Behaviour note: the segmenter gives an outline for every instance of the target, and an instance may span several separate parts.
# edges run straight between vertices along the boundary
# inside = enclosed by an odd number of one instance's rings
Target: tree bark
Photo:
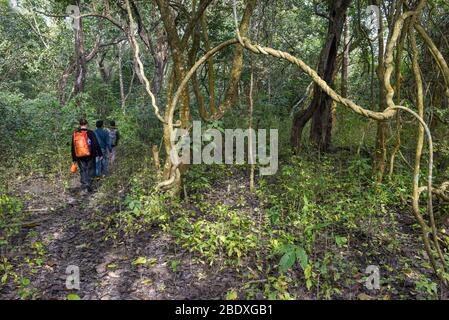
[[[350,42],[350,32],[349,28],[350,26],[349,21],[349,17],[350,16],[346,15],[344,27],[344,39],[343,46],[344,44],[343,52],[341,80],[341,93],[342,97],[347,98],[348,94],[348,72],[349,64]]]
[[[85,81],[87,72],[86,67],[86,61],[84,40],[83,23],[81,18],[79,18],[79,28],[74,28],[75,38],[75,49],[76,59],[75,80],[73,94],[75,96],[80,93],[84,90]]]
[[[122,45],[120,42],[117,46],[118,52],[118,62],[119,82],[120,92],[121,102],[121,106],[123,114],[125,114],[126,107],[125,100],[125,95],[123,77],[123,56]]]
[[[152,51],[152,53],[154,64],[154,68],[155,68],[153,77],[151,83],[152,90],[156,96],[160,93],[164,82],[164,78],[167,65],[168,61],[168,45],[167,40],[165,34],[163,30],[158,30],[157,42]]]
[[[294,116],[291,137],[292,147],[298,152],[300,148],[302,132],[304,127],[311,118],[312,120],[310,135],[310,139],[312,143],[318,150],[325,151],[329,150],[331,139],[332,120],[331,113],[331,98],[326,95],[316,84],[313,91],[314,93],[311,103],[307,109],[303,110]],[[318,74],[332,87],[339,45],[347,10],[352,0],[338,0],[330,2],[328,20],[329,20],[328,33],[325,43],[321,51],[318,66]]]
[[[381,183],[385,172],[387,156],[387,148],[386,144],[387,138],[387,124],[384,122],[378,122],[377,124],[376,143],[373,160],[372,170],[377,183]],[[384,79],[385,71],[384,60],[384,27],[383,22],[384,22],[379,0],[374,0],[371,4],[379,6],[379,18],[378,41],[378,62],[377,73],[379,80],[379,92],[378,111],[382,111],[387,107],[385,86]]]

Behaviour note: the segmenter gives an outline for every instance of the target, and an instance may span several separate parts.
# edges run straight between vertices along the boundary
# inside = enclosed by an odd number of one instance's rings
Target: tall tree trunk
[[[125,114],[126,106],[125,100],[126,102],[125,95],[123,77],[123,52],[122,43],[117,44],[118,54],[118,64],[119,80],[120,94],[121,102],[121,106],[123,114]]]
[[[75,79],[78,79],[79,74],[77,73],[80,71],[79,66],[80,63],[84,63],[84,68],[80,69],[85,71],[82,73],[81,84],[78,88],[77,93],[81,92],[84,87],[84,82],[86,77],[87,71],[86,66],[88,62],[92,60],[96,56],[99,51],[100,45],[100,38],[98,35],[96,42],[94,46],[88,54],[84,55],[84,41],[82,41],[82,50],[78,50],[75,40],[75,55],[73,59],[68,66],[67,66],[58,82],[58,86],[59,100],[61,105],[65,105],[67,101],[66,90],[68,79],[70,75],[77,71]],[[80,52],[83,52],[83,57],[79,56]],[[85,38],[82,35],[81,39]],[[76,90],[72,89],[73,91],[71,94]],[[81,28],[83,26],[80,24]]]
[[[170,80],[168,96],[170,101],[172,97],[170,91],[181,83],[186,74],[186,69],[188,66],[188,52],[196,56],[196,52],[189,52],[188,48],[189,40],[195,30],[199,25],[200,18],[212,0],[200,0],[197,8],[196,1],[192,1],[192,10],[193,16],[189,22],[182,37],[178,33],[176,23],[167,0],[156,0],[156,1],[167,36],[168,45],[173,61],[173,76]],[[179,109],[181,128],[186,129],[189,127],[190,117],[190,100],[188,88],[182,91],[179,103]],[[165,180],[169,179],[172,173],[172,164],[170,159],[171,143],[171,131],[168,125],[164,123],[164,143],[166,154],[166,158],[164,167],[163,178]],[[174,194],[178,194],[181,190],[182,186],[182,179],[181,175],[186,169],[186,165],[181,164],[175,172],[176,176],[171,188]],[[172,120],[167,111],[165,121],[169,124]]]
[[[387,127],[386,123],[381,121],[377,123],[376,143],[372,169],[377,183],[382,183],[386,165],[387,155],[386,138],[387,140]],[[377,73],[379,80],[379,111],[383,111],[386,107],[386,95],[384,81],[385,68],[384,65],[384,31],[382,10],[379,4],[380,0],[375,0],[371,3],[379,7],[378,50],[378,62]]]
[[[75,80],[73,94],[75,96],[82,92],[84,89],[85,81],[87,72],[86,67],[86,61],[84,40],[84,36],[82,19],[79,17],[79,27],[74,29],[75,37],[75,47],[76,61]]]
[[[152,50],[152,55],[154,63],[154,67],[155,69],[153,77],[151,81],[151,86],[153,93],[157,96],[160,92],[164,82],[164,78],[167,65],[168,61],[168,55],[169,51],[166,36],[163,30],[161,28],[157,33],[157,42]]]
[[[248,103],[249,111],[249,131],[253,130],[253,102],[254,80],[254,68],[252,62],[251,64],[251,68],[250,79],[248,99],[249,99]],[[250,168],[250,178],[249,183],[251,192],[254,192],[255,188],[254,177],[255,169],[254,158],[253,149],[252,147],[253,143],[252,139],[253,137],[251,133],[250,133],[248,137],[249,137],[248,143],[249,155],[248,153],[249,160],[248,160]]]
[[[109,66],[104,62],[107,52],[103,52],[100,57],[98,61],[98,65],[101,76],[104,83],[108,83],[111,77],[111,73],[112,73],[111,67],[107,67]]]
[[[215,105],[215,81],[214,62],[213,57],[209,57],[207,62],[208,82],[209,104],[209,108],[210,114],[214,114],[216,112]],[[202,35],[203,33],[205,50],[207,53],[211,49],[209,39],[206,14],[203,14],[201,21]]]
[[[315,85],[313,98],[308,108],[300,112],[294,116],[291,138],[292,145],[298,152],[300,148],[301,138],[303,129],[307,122],[312,118],[310,135],[310,139],[313,145],[320,150],[326,151],[330,148],[332,123],[331,112],[331,98],[326,95],[317,85]],[[321,52],[318,67],[318,73],[328,84],[332,86],[336,63],[339,45],[347,10],[352,0],[336,0],[329,3],[329,13],[328,17],[329,21],[327,38]]]
[[[349,17],[350,16],[346,15],[344,27],[344,39],[343,43],[344,47],[343,50],[343,54],[341,80],[341,96],[347,98],[348,92],[348,72],[349,64],[350,42],[350,30]]]

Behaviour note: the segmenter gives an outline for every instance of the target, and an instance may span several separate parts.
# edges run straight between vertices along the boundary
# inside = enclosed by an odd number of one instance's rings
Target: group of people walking
[[[88,121],[83,117],[79,122],[79,127],[74,132],[72,136],[72,157],[73,165],[77,165],[80,173],[81,188],[83,193],[92,191],[92,180],[96,177],[106,177],[108,166],[111,167],[114,165],[116,154],[116,147],[120,138],[120,134],[114,121],[109,121],[109,127],[105,129],[103,120],[96,121],[96,129],[93,131],[88,128]]]

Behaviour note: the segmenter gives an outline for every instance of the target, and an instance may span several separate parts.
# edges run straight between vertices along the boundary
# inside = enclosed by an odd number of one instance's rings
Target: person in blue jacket
[[[96,175],[99,177],[103,177],[107,174],[108,155],[107,151],[112,152],[112,148],[111,144],[110,137],[107,131],[102,128],[104,123],[101,119],[96,122],[96,129],[94,132],[98,142],[103,154],[103,158],[97,158],[96,165]]]

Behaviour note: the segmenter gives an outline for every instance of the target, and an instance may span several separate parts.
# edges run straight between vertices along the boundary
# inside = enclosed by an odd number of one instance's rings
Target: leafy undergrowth
[[[256,179],[257,190],[250,193],[247,166],[191,166],[186,177],[186,186],[183,198],[178,201],[155,190],[156,174],[148,157],[138,158],[131,156],[137,151],[130,147],[120,153],[120,161],[110,176],[102,181],[93,197],[83,198],[73,186],[58,193],[35,187],[30,199],[49,206],[58,201],[64,205],[55,208],[47,221],[32,227],[11,229],[3,238],[13,250],[3,255],[0,264],[0,295],[5,298],[82,299],[313,299],[429,299],[444,296],[430,266],[419,238],[419,231],[410,211],[409,194],[409,176],[400,173],[390,182],[377,186],[371,184],[369,160],[342,152],[321,157],[318,162],[306,157],[289,159],[283,162],[277,175]],[[2,220],[11,215],[19,219],[24,207],[29,208],[35,202],[2,195]],[[81,266],[83,276],[81,290],[67,290],[65,281],[69,264]],[[369,281],[372,270],[379,270],[379,288],[368,289],[366,283],[377,285]],[[437,207],[437,214],[448,209],[443,205]]]
[[[321,158],[319,162],[296,158],[282,168],[281,174],[272,182],[260,181],[259,197],[266,205],[269,224],[266,231],[273,230],[271,235],[272,251],[281,255],[278,271],[291,279],[293,292],[298,288],[306,287],[306,292],[316,298],[329,298],[390,299],[436,297],[437,292],[430,266],[426,259],[407,200],[409,192],[405,186],[408,178],[396,177],[396,183],[378,186],[372,185],[370,177],[371,166],[368,159],[340,154]],[[364,272],[374,267],[380,271],[380,290],[370,290],[365,286],[369,273]],[[297,290],[296,297],[305,291]]]
[[[242,287],[234,288],[241,298],[293,299],[298,298],[400,299],[409,298],[435,298],[439,294],[436,282],[420,241],[418,230],[409,208],[407,183],[409,178],[400,176],[395,177],[396,182],[376,187],[371,184],[369,159],[355,158],[349,155],[340,154],[321,158],[319,162],[306,159],[294,158],[283,166],[277,176],[259,180],[256,195],[249,193],[245,168],[217,168],[219,178],[208,172],[191,170],[193,177],[191,202],[194,210],[177,220],[174,228],[179,242],[212,264],[232,266],[245,280]],[[370,274],[364,272],[374,267],[380,271],[380,290],[368,290],[365,285]]]
[[[56,189],[50,188],[50,182],[32,175],[27,177],[21,176],[15,177],[13,187],[3,189],[0,195],[0,293],[12,290],[16,292],[15,297],[23,299],[34,299],[39,297],[39,289],[32,285],[31,279],[41,272],[47,257],[47,250],[42,238],[33,228],[43,223],[53,215],[60,213],[65,207],[66,199],[61,188]],[[57,195],[61,195],[58,200]]]
[[[187,197],[180,201],[174,201],[156,192],[152,185],[142,183],[151,175],[148,171],[140,178],[134,178],[134,184],[124,203],[128,207],[107,218],[116,222],[109,230],[114,235],[117,227],[126,235],[156,227],[173,238],[175,249],[192,254],[187,260],[209,266],[210,273],[231,272],[241,280],[227,291],[227,298],[298,299],[318,298],[323,299],[377,299],[436,298],[440,293],[440,287],[433,275],[419,238],[419,232],[409,208],[408,176],[399,175],[393,178],[395,182],[377,186],[371,184],[369,159],[359,158],[346,154],[336,154],[321,158],[319,162],[307,159],[293,158],[283,165],[277,176],[258,180],[258,187],[255,193],[249,192],[247,173],[245,166],[191,166],[187,176]],[[365,286],[374,267],[380,274],[380,289],[370,290]],[[173,262],[177,267],[181,260]]]

